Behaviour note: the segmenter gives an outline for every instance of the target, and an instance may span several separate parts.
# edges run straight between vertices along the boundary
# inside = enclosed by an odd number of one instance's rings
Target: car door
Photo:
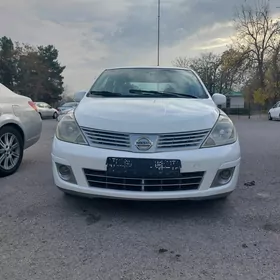
[[[52,117],[54,112],[53,108],[48,104],[45,104],[46,111],[47,117]]]
[[[278,118],[279,116],[279,112],[277,115],[277,111],[280,109],[278,109],[280,104],[280,102],[278,102],[271,108],[270,113],[272,118]]]
[[[40,102],[36,102],[36,105],[40,114],[43,118],[46,117],[45,106],[44,108],[44,103]]]
[[[49,117],[49,111],[48,104],[44,103],[42,104],[43,106],[42,110],[43,108],[43,116],[47,118]]]

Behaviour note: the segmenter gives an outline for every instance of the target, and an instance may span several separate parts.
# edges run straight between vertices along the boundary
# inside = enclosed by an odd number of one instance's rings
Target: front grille
[[[189,132],[177,133],[161,134],[159,137],[157,145],[157,149],[160,150],[173,149],[184,148],[182,149],[188,148],[192,148],[199,147],[202,143],[203,141],[206,137],[210,130],[201,130],[199,131],[193,131]]]
[[[199,148],[202,143],[205,139],[210,130],[202,130],[186,132],[161,134],[157,136],[153,134],[151,137],[155,139],[153,140],[157,143],[152,152],[160,152],[172,150],[177,150],[192,149]],[[103,148],[120,150],[136,152],[141,152],[135,147],[131,145],[135,136],[134,134],[124,133],[120,132],[106,131],[89,128],[85,127],[81,127],[82,130],[86,138],[91,146]],[[145,134],[146,137],[149,137],[148,134]],[[141,135],[138,136],[141,138]]]
[[[153,179],[137,178],[112,177],[106,175],[106,171],[94,170],[88,169],[84,169],[84,171],[89,187],[93,187],[98,188],[119,190],[136,191],[154,192],[169,191],[197,190],[201,183],[204,175],[204,171],[198,172],[181,173],[180,178]]]
[[[84,134],[89,142],[89,144],[93,146],[106,147],[112,147],[120,149],[129,149],[130,147],[130,138],[128,134],[116,132],[112,132],[93,129],[89,128],[81,127],[82,130]]]

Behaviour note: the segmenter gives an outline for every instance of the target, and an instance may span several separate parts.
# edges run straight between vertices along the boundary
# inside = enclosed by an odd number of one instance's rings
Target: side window
[[[43,105],[40,103],[35,104],[38,106],[36,107],[43,108]]]
[[[46,103],[42,103],[43,108],[49,109],[50,108],[52,107],[50,105]]]
[[[277,105],[277,107],[280,107],[280,102],[278,102]]]

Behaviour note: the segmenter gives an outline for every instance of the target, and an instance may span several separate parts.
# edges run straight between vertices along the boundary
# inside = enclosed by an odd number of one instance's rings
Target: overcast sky
[[[64,74],[65,78],[65,84],[73,91],[89,88],[95,78],[104,68],[109,67],[135,65],[156,65],[157,29],[157,0],[0,0],[0,36],[6,35],[14,40],[37,45],[53,44],[59,51],[59,60],[67,67]],[[177,56],[194,56],[205,51],[221,52],[230,41],[230,36],[234,35],[231,21],[234,14],[235,7],[244,2],[244,0],[161,0],[161,65],[169,66]],[[280,0],[270,0],[272,10],[276,12],[276,7],[280,5]]]

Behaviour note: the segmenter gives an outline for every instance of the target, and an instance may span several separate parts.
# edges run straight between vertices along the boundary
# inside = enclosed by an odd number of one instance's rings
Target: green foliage
[[[260,89],[255,90],[253,94],[254,103],[257,104],[261,105],[265,105],[266,102],[269,96],[268,95],[262,88],[258,88]]]
[[[3,36],[0,40],[0,82],[12,90],[28,97],[35,101],[43,101],[52,104],[60,100],[60,97],[64,90],[63,83],[63,72],[66,66],[61,66],[58,60],[58,51],[53,45],[35,47],[25,44],[13,43],[11,39]]]
[[[11,39],[5,36],[1,38],[0,39],[0,83],[1,83],[10,88],[13,89],[14,84],[16,81],[15,82],[16,74],[16,62],[14,45]]]

